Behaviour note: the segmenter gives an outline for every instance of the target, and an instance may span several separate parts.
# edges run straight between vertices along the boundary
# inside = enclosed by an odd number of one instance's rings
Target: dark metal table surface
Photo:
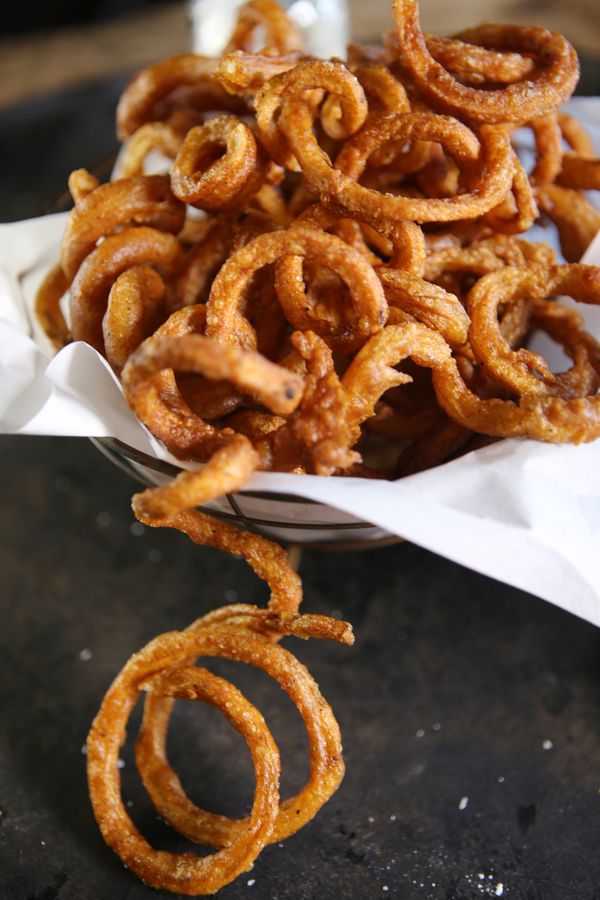
[[[472,900],[499,896],[516,900],[599,900],[600,896],[600,631],[551,606],[407,544],[362,554],[304,553],[301,564],[307,611],[341,615],[353,622],[358,642],[351,650],[317,642],[296,642],[295,651],[310,668],[337,713],[344,736],[347,775],[337,795],[302,833],[264,851],[253,871],[222,891],[220,897],[283,900],[389,897],[401,900]],[[197,548],[180,534],[139,528],[128,507],[134,484],[82,440],[2,437],[0,444],[3,489],[0,507],[0,644],[0,900],[142,900],[170,896],[144,887],[103,844],[90,811],[81,747],[104,690],[128,656],[160,631],[183,627],[208,609],[233,599],[264,602],[266,590],[242,563],[210,549]],[[120,83],[115,82],[40,101],[0,115],[2,219],[24,217],[61,185],[70,168],[113,151],[112,110]],[[251,798],[252,772],[245,748],[216,712],[193,704],[179,704],[169,753],[191,797],[211,809],[243,815]],[[284,794],[298,788],[307,776],[306,736],[287,698],[260,673],[223,663],[213,669],[231,675],[264,713],[282,750]],[[167,849],[185,846],[156,817],[135,775],[130,744],[124,754],[123,784],[132,816],[150,840]]]

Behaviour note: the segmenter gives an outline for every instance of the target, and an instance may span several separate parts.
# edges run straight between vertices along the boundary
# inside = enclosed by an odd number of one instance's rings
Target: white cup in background
[[[304,34],[308,49],[314,56],[326,58],[333,56],[345,57],[349,33],[349,21],[346,0],[279,0],[280,4]],[[192,47],[195,53],[212,56],[220,55],[227,43],[234,26],[237,14],[245,0],[189,0],[188,7],[192,30]]]

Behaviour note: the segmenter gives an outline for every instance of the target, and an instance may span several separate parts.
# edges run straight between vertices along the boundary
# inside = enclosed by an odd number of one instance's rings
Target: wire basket
[[[361,550],[397,543],[402,539],[380,528],[327,505],[291,494],[249,490],[224,495],[198,509],[246,530],[253,531],[284,543],[317,549]],[[146,486],[164,485],[183,471],[178,467],[133,448],[118,440],[110,438],[91,438],[92,442],[103,455],[122,470]]]

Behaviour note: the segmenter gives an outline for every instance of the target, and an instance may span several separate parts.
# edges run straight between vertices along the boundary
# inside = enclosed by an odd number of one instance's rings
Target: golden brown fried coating
[[[439,108],[475,121],[491,124],[509,122],[521,124],[536,116],[544,115],[555,110],[568,99],[578,81],[579,71],[577,56],[573,48],[564,37],[541,28],[533,27],[485,24],[461,33],[462,40],[488,49],[524,54],[534,59],[536,66],[523,80],[510,83],[498,89],[484,90],[463,84],[440,65],[430,53],[420,26],[417,0],[393,0],[393,10],[398,39],[399,59],[421,94]]]
[[[421,33],[416,0],[393,0],[395,31],[385,36],[385,46],[350,47],[348,62],[308,57],[297,29],[273,0],[251,0],[243,6],[226,51],[219,60],[186,53],[149,66],[131,81],[118,104],[119,136],[130,138],[120,178],[104,185],[82,168],[68,180],[74,203],[63,241],[60,263],[41,284],[36,303],[37,318],[57,349],[72,339],[86,341],[109,359],[134,414],[171,453],[194,467],[133,497],[134,514],[147,526],[176,528],[198,545],[217,547],[244,559],[271,590],[267,609],[245,603],[212,611],[185,631],[161,635],[130,659],[109,689],[88,738],[88,779],[94,812],[104,838],[126,865],[153,887],[190,895],[213,893],[251,866],[264,846],[292,834],[311,819],[338,787],[344,771],[338,723],[307,669],[277,643],[285,635],[353,642],[349,624],[300,612],[302,582],[279,545],[226,523],[217,497],[243,491],[256,470],[380,479],[414,474],[505,436],[578,443],[600,437],[600,344],[585,330],[579,314],[553,298],[562,293],[584,303],[600,304],[600,268],[557,264],[552,248],[516,237],[538,221],[555,228],[568,263],[577,263],[600,228],[600,215],[583,192],[600,188],[600,173],[589,136],[574,118],[558,109],[576,84],[579,64],[566,39],[541,28],[486,24],[444,39]],[[176,700],[203,700],[219,709],[249,743],[257,784],[250,816],[237,820],[206,811],[188,798],[166,755],[172,706]],[[268,672],[297,705],[309,735],[310,775],[303,789],[280,802],[278,750],[261,715],[231,684],[195,665],[198,655],[242,661]],[[184,836],[217,849],[209,858],[154,850],[136,830],[121,801],[117,762],[130,713],[141,691],[147,695],[135,762],[158,813]],[[527,343],[539,331],[559,345],[573,364],[558,374]],[[529,127],[536,147],[533,169],[526,172],[510,141],[517,126]],[[168,175],[143,175],[151,150],[165,156]]]

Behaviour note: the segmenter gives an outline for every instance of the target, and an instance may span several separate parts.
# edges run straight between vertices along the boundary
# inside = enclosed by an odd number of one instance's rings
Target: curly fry
[[[557,227],[562,252],[567,262],[577,264],[600,229],[600,212],[581,192],[554,184],[545,184],[537,187],[536,196],[540,209]]]
[[[120,139],[131,137],[144,123],[168,119],[174,109],[183,108],[198,110],[230,110],[237,113],[244,108],[239,99],[230,96],[215,78],[218,60],[189,53],[169,57],[142,70],[131,81],[121,96],[117,109],[117,132]]]
[[[450,75],[430,54],[420,27],[417,0],[393,0],[393,11],[398,37],[398,46],[401,62],[422,95],[441,108],[475,121],[490,123],[514,122],[520,124],[532,118],[552,112],[570,96],[580,75],[576,52],[564,37],[540,28],[487,24],[461,33],[461,40],[488,48],[530,55],[538,64],[525,79],[494,90],[483,90],[464,85]]]
[[[99,240],[128,225],[144,225],[166,232],[177,233],[183,225],[185,214],[185,206],[171,194],[168,175],[125,178],[98,186],[79,201],[70,213],[61,248],[61,263],[66,277],[71,281],[75,276],[82,262],[93,250]]]
[[[256,33],[260,35],[261,47],[267,47],[280,54],[285,54],[304,51],[304,41],[300,32],[278,3],[274,0],[250,0],[240,8],[235,28],[225,49],[224,54],[237,50],[244,51],[250,51],[261,48],[255,47]]]
[[[68,289],[69,284],[60,265],[54,265],[46,275],[37,291],[34,309],[38,322],[56,350],[60,349],[71,341],[72,337],[60,306],[60,301]]]
[[[242,313],[244,291],[252,275],[262,267],[277,261],[281,256],[292,255],[318,259],[347,283],[353,302],[351,322],[329,322],[306,311],[304,301],[299,308],[293,297],[287,298],[283,291],[279,291],[279,298],[290,324],[300,330],[313,330],[322,336],[326,335],[329,343],[339,348],[352,349],[364,342],[368,336],[383,326],[387,312],[387,306],[381,286],[373,270],[361,254],[333,235],[303,228],[294,228],[284,231],[260,235],[228,259],[214,281],[208,303],[207,335],[228,342],[236,342],[245,347],[255,347],[255,333]]]
[[[362,130],[348,142],[336,160],[335,168],[311,135],[312,116],[306,104],[287,101],[280,117],[280,127],[285,132],[309,185],[319,192],[321,202],[377,227],[387,220],[395,222],[407,219],[418,222],[441,222],[473,217],[489,211],[503,199],[513,179],[514,167],[508,135],[503,130],[482,126],[479,141],[473,132],[456,120],[431,114],[412,113],[398,116],[373,115]],[[387,141],[400,140],[440,141],[467,169],[467,174],[474,185],[473,192],[442,199],[421,199],[378,192],[357,183],[371,153]]]
[[[111,287],[108,298],[107,309],[102,321],[102,330],[107,359],[116,370],[120,371],[133,351],[138,347],[145,338],[152,334],[164,316],[165,308],[165,285],[159,274],[151,266],[141,265],[128,269],[119,276]]]
[[[171,274],[178,267],[181,257],[181,251],[178,241],[173,235],[145,227],[126,229],[117,234],[109,236],[84,259],[71,286],[70,307],[73,339],[86,341],[99,351],[103,352],[102,320],[106,311],[110,289],[117,278],[128,269],[144,264],[152,264],[160,267],[164,274]]]
[[[182,201],[202,209],[226,212],[244,207],[260,188],[265,180],[267,163],[266,156],[258,145],[250,128],[235,116],[220,115],[199,126],[190,128],[171,168],[171,186],[174,194]]]
[[[339,129],[346,135],[354,134],[364,123],[368,112],[367,100],[359,81],[342,63],[320,60],[301,62],[292,70],[276,75],[262,87],[255,97],[256,120],[261,138],[273,159],[284,167],[294,171],[299,171],[298,163],[291,152],[288,143],[277,127],[277,116],[284,104],[295,98],[306,96],[307,92],[324,91],[338,98],[340,106]]]

